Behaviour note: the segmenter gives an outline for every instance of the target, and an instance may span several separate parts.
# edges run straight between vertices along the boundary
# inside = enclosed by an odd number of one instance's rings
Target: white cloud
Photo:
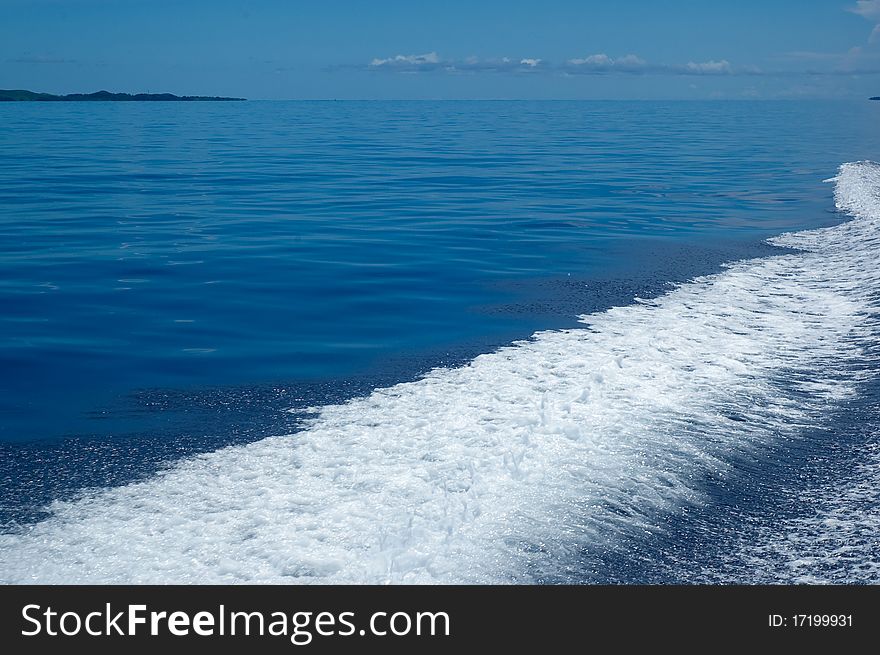
[[[369,65],[372,67],[389,67],[405,69],[416,69],[422,67],[430,68],[439,64],[440,60],[436,51],[419,55],[398,55],[388,58],[374,58]]]
[[[422,54],[399,54],[383,58],[374,58],[369,64],[356,66],[363,70],[387,71],[393,73],[440,73],[458,75],[486,73],[512,74],[577,75],[650,75],[683,76],[766,76],[880,74],[880,53],[875,53],[871,47],[856,47],[845,53],[793,52],[784,55],[788,59],[819,64],[817,68],[767,70],[752,66],[735,66],[725,59],[714,59],[681,63],[652,63],[634,54],[612,57],[605,53],[595,53],[556,64],[537,57],[516,57],[482,58],[472,56],[461,59],[445,59],[433,51]],[[877,32],[880,39],[880,27]]]
[[[625,56],[616,60],[615,64],[619,66],[644,66],[647,62],[637,56],[632,54],[629,54]]]
[[[729,74],[733,72],[730,63],[726,60],[699,62],[690,62],[685,65],[651,64],[632,53],[618,58],[613,58],[603,53],[599,53],[582,58],[569,59],[566,65],[566,71],[570,73],[633,73],[677,75],[712,75]]]
[[[648,68],[647,62],[634,54],[628,54],[622,57],[615,59],[604,53],[598,53],[582,58],[568,59],[567,66],[571,69],[580,72],[611,72],[615,71],[626,72],[640,72]]]
[[[860,15],[870,21],[880,21],[880,4],[880,0],[858,0],[855,6],[848,8],[848,11]],[[874,27],[867,42],[872,43],[880,42],[880,22],[878,22]]]
[[[499,59],[482,59],[475,57],[470,57],[462,61],[455,61],[447,62],[449,71],[456,72],[491,72],[512,73],[540,71],[546,68],[544,60],[537,58],[517,58],[503,57]]]
[[[575,59],[570,59],[568,63],[577,66],[583,65],[598,66],[609,66],[613,65],[613,60],[605,54],[597,54],[591,55],[585,58]]]
[[[441,71],[452,73],[496,72],[507,72],[511,73],[543,70],[546,66],[543,60],[539,58],[517,58],[503,57],[499,59],[482,59],[473,56],[460,60],[450,60],[442,59],[435,51],[426,54],[414,55],[405,55],[401,54],[386,58],[374,58],[366,68],[377,70],[385,70],[399,72],[418,72]]]
[[[848,11],[862,16],[870,20],[880,20],[880,0],[857,0],[855,7],[848,8]]]
[[[693,62],[689,62],[685,67],[686,71],[695,74],[727,74],[731,73],[731,66],[727,60],[719,60],[721,61],[709,60],[711,61],[697,63]]]
[[[530,57],[483,59],[471,56],[464,59],[443,59],[435,51],[422,54],[399,54],[384,58],[378,57],[373,59],[366,68],[396,72],[428,72],[437,71],[462,74],[483,72],[516,73],[543,71],[547,73],[560,72],[568,74],[643,74],[680,75],[714,75],[734,73],[728,60],[689,62],[683,65],[652,64],[632,53],[615,58],[603,53],[596,53],[584,57],[570,59],[560,65],[553,65],[540,58]]]

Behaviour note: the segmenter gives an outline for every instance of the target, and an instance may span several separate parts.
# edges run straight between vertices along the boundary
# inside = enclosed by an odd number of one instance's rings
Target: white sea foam
[[[537,333],[532,339],[478,357],[462,368],[434,370],[421,380],[374,391],[370,396],[323,408],[304,431],[184,460],[149,480],[51,505],[51,518],[0,538],[0,576],[7,582],[81,583],[250,582],[496,582],[578,578],[572,564],[584,549],[614,550],[634,538],[663,531],[663,518],[704,500],[700,490],[707,477],[724,477],[738,458],[762,458],[762,447],[774,440],[796,438],[802,428],[820,422],[829,405],[857,392],[865,344],[876,332],[880,166],[864,162],[843,165],[836,179],[836,204],[855,218],[835,227],[780,236],[774,242],[804,250],[731,265],[721,274],[698,278],[655,300],[583,317],[585,328]]]
[[[808,489],[796,499],[798,512],[795,517],[771,524],[763,524],[756,530],[747,532],[739,544],[731,544],[728,552],[721,557],[719,570],[706,572],[696,580],[703,583],[798,584],[880,584],[880,491],[880,445],[875,436],[863,453],[864,459],[846,479]]]

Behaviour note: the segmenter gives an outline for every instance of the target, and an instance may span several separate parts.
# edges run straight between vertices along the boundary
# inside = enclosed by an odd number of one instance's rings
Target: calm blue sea
[[[440,367],[442,371],[469,370],[481,356],[540,331],[582,329],[581,314],[612,316],[598,332],[624,334],[621,344],[638,344],[653,324],[637,332],[623,318],[616,328],[610,307],[634,307],[702,275],[724,274],[728,262],[786,256],[790,244],[766,244],[776,234],[841,224],[832,179],[843,162],[880,159],[880,102],[248,102],[243,103],[5,103],[0,105],[0,520],[11,534],[60,521],[51,502],[100,503],[114,489],[157,483],[179,460],[272,436],[297,435],[324,408],[367,397],[376,389],[412,389],[424,373]],[[795,494],[792,467],[826,456],[818,430],[853,433],[873,416],[870,386],[843,395],[857,412],[826,400],[826,411],[791,418],[806,446],[745,464],[714,452],[701,455],[729,462],[709,469],[713,474],[692,473],[709,499],[702,506],[701,527],[723,515],[717,507],[760,516],[763,502],[785,490]],[[658,540],[648,539],[626,562],[607,544],[592,554],[578,539],[579,553],[555,568],[530,562],[516,580],[573,580],[571,570],[591,570],[590,579],[630,582],[678,579],[684,566],[711,551],[686,525]],[[672,423],[655,424],[634,405],[631,421],[651,437],[633,449],[649,462],[657,449],[683,448]],[[782,375],[753,392],[755,407],[737,410],[736,420],[762,429],[773,421],[756,413],[773,403],[760,395],[774,385],[795,384]],[[692,361],[657,362],[650,379],[673,379],[713,358],[713,349],[691,353]],[[497,392],[543,411],[555,384]],[[723,296],[708,311],[691,304],[669,315],[681,315],[683,339],[689,331],[689,310],[737,313],[736,299]],[[705,418],[680,419],[681,431],[702,430],[710,442],[719,433]],[[632,399],[610,394],[589,417],[626,407]],[[465,440],[486,426],[463,417],[455,433]],[[473,452],[462,453],[454,466],[483,470]],[[483,391],[466,391],[456,402],[469,408]],[[697,404],[716,377],[689,391]],[[830,328],[818,324],[796,337],[803,341]],[[790,358],[767,367],[776,372],[797,368]],[[4,580],[23,570],[21,562],[5,564]],[[452,397],[433,386],[423,402]],[[326,428],[332,442],[352,421]],[[804,296],[805,306],[824,307],[825,297]],[[333,576],[318,565],[296,575]],[[664,506],[656,512],[680,522],[682,514]],[[504,539],[527,543],[533,534],[506,534]],[[414,582],[431,578],[410,562]],[[841,466],[857,466],[838,444]],[[328,464],[296,460],[296,471]],[[394,411],[410,419],[420,403]],[[625,345],[602,345],[613,358]],[[416,428],[394,438],[406,446]],[[383,440],[385,456],[403,457]],[[661,352],[684,352],[673,340]],[[430,411],[421,419],[428,425],[440,416]],[[619,383],[641,394],[642,383]],[[826,341],[851,338],[828,332]]]

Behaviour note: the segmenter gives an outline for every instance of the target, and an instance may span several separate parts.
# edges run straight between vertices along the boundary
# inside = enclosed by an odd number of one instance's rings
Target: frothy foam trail
[[[421,380],[376,390],[368,397],[324,408],[305,431],[188,459],[149,480],[53,505],[50,519],[0,538],[0,571],[5,581],[57,583],[276,582],[519,582],[585,578],[575,563],[584,550],[623,548],[628,540],[663,531],[664,517],[705,501],[700,490],[708,478],[725,477],[736,460],[761,458],[764,444],[797,436],[802,428],[820,422],[829,405],[855,393],[865,372],[863,346],[877,331],[880,165],[864,162],[843,165],[836,179],[836,203],[855,218],[833,228],[783,235],[774,242],[804,251],[733,264],[722,273],[696,279],[659,298],[583,317],[585,328],[548,332],[479,357],[463,368],[434,370]]]
[[[728,554],[722,557],[721,565],[732,561],[735,566],[696,580],[701,583],[802,584],[880,584],[880,512],[880,443],[876,440],[867,445],[864,462],[857,466],[849,479],[809,489],[802,502],[805,507],[803,514],[774,525],[764,525],[755,533],[749,534],[749,540],[732,546]],[[744,567],[748,571],[749,579],[744,580],[741,572]]]

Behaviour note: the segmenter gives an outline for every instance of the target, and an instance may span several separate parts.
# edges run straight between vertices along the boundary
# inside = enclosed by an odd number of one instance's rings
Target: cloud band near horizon
[[[451,73],[462,72],[513,72],[532,73],[541,71],[568,74],[664,74],[687,75],[727,75],[737,73],[725,59],[702,62],[689,62],[681,65],[653,64],[633,54],[613,58],[603,53],[594,54],[580,58],[569,59],[561,64],[554,64],[538,57],[506,57],[495,59],[482,59],[475,57],[457,60],[441,58],[436,51],[422,54],[399,54],[385,58],[375,58],[361,69],[416,73],[434,71]]]
[[[663,75],[686,76],[774,76],[873,75],[880,74],[880,66],[860,67],[852,65],[831,69],[765,70],[752,66],[734,66],[726,59],[711,60],[699,62],[691,61],[684,64],[653,63],[631,53],[614,59],[603,52],[577,58],[572,58],[558,64],[537,57],[506,57],[494,59],[482,59],[475,57],[463,59],[445,59],[433,51],[422,54],[399,54],[384,58],[375,57],[368,64],[343,67],[365,70],[404,73],[478,73],[482,72],[534,74],[543,72],[566,76],[583,75]]]

